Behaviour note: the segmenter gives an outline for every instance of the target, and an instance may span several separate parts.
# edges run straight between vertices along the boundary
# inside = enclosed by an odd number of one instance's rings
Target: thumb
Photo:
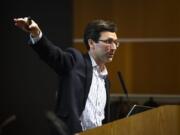
[[[28,26],[28,29],[30,33],[33,37],[39,36],[39,35],[41,32],[41,30],[37,24],[32,20],[31,25]]]

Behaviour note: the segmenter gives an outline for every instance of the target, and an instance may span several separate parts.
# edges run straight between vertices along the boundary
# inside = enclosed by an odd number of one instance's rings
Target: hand
[[[26,32],[30,33],[32,37],[38,37],[41,32],[40,28],[39,27],[35,21],[31,20],[27,17],[23,17],[25,18],[14,18],[14,20],[15,26],[19,27],[21,29]]]

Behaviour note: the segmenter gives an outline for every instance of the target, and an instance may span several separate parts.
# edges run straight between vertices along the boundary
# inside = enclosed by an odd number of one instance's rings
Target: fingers
[[[38,35],[41,31],[39,27],[38,26],[35,21],[34,21],[29,17],[26,17],[22,18],[14,18],[14,22],[15,26],[16,26],[25,31],[29,33],[34,36],[38,36]]]
[[[14,21],[17,26],[19,23],[27,23],[27,17],[23,18],[14,18]]]
[[[14,22],[15,26],[16,26],[22,29],[22,30],[29,31],[29,27],[28,18],[26,17],[24,18],[14,18]]]

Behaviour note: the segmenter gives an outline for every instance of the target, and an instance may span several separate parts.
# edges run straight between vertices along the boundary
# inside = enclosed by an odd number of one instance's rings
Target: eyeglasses
[[[109,44],[110,45],[114,43],[116,46],[117,47],[119,47],[120,43],[118,39],[116,40],[114,40],[111,38],[104,40],[97,40],[103,42],[106,44]]]

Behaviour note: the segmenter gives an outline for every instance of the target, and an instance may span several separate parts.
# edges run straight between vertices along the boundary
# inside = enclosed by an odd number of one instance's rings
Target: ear
[[[88,39],[88,42],[90,49],[94,49],[95,47],[95,43],[92,39]]]

